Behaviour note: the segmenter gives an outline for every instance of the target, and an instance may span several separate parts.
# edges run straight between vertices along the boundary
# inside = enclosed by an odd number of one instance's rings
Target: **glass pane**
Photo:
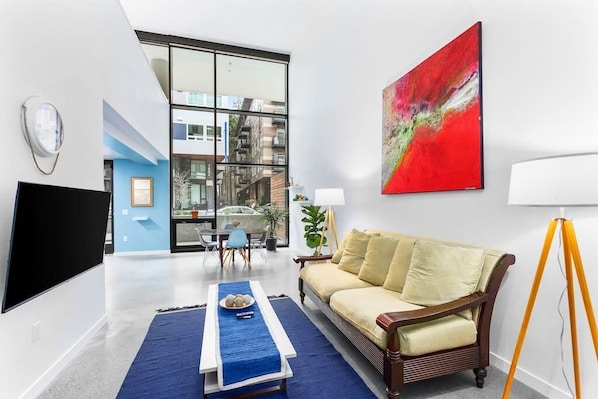
[[[227,143],[225,147],[225,153],[224,162],[260,164],[271,165],[286,165],[287,142],[286,139],[286,117],[279,118],[250,116],[238,114],[232,114],[228,117],[230,129],[226,137]]]
[[[276,112],[286,114],[286,64],[227,55],[217,54],[217,95],[228,100],[222,102],[222,108],[271,113]]]
[[[169,50],[167,46],[164,46],[152,44],[142,43],[142,48],[151,67],[154,72],[163,91],[166,97],[170,99],[169,76]]]
[[[213,218],[214,201],[213,174],[213,157],[209,156],[191,155],[174,155],[171,160],[172,170],[172,194],[173,202],[172,216],[176,219],[190,219],[199,217],[204,218],[207,214],[209,218]],[[212,216],[208,215],[212,212]]]
[[[184,222],[175,224],[175,238],[177,246],[199,246],[200,244],[198,237],[198,230],[211,229],[211,222],[198,219],[197,222]]]
[[[214,55],[210,52],[196,50],[177,48],[172,47],[172,94],[171,103],[185,105],[208,106],[208,97],[211,96],[213,103],[214,83]]]
[[[217,168],[217,201],[218,205],[215,216],[217,228],[224,228],[228,225],[238,223],[240,227],[253,230],[265,228],[267,224],[263,219],[259,211],[260,204],[274,203],[286,211],[287,204],[286,197],[288,191],[285,189],[286,175],[286,167],[229,165],[219,164]],[[285,220],[275,232],[280,244],[286,244],[287,233],[286,228],[287,224]]]
[[[214,116],[213,112],[198,111],[173,108],[172,113],[173,126],[172,129],[172,154],[198,155],[205,155],[213,158],[214,150]],[[216,120],[216,159],[219,161],[223,160],[225,155],[225,143],[223,136],[229,128],[231,117],[227,114],[218,114]]]

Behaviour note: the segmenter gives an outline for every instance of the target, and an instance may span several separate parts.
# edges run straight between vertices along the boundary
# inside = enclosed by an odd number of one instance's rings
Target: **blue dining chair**
[[[224,259],[224,263],[228,258],[228,263],[227,270],[229,270],[234,256],[234,251],[237,250],[240,254],[250,269],[251,265],[245,249],[248,244],[248,241],[245,229],[241,228],[238,228],[231,231],[224,247],[225,252]]]

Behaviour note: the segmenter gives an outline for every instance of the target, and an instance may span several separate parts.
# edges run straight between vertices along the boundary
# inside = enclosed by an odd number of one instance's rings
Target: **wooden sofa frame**
[[[306,295],[373,365],[383,376],[388,399],[398,399],[404,384],[439,376],[446,375],[470,369],[473,370],[477,387],[482,388],[487,374],[486,368],[489,364],[489,355],[490,323],[495,300],[503,278],[509,266],[515,263],[515,255],[505,253],[494,268],[485,292],[476,292],[470,295],[444,304],[411,311],[382,313],[377,318],[376,323],[388,333],[387,350],[382,350],[366,337],[356,328],[336,313],[299,277],[299,292],[302,305]],[[402,356],[397,329],[403,326],[419,323],[458,313],[476,306],[480,307],[477,326],[478,332],[476,344],[417,356]],[[322,256],[299,256],[292,259],[303,268],[307,262],[323,262],[332,258],[331,254]]]

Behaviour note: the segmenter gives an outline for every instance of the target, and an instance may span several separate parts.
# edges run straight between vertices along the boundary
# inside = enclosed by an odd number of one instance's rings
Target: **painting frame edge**
[[[381,194],[408,194],[413,193],[476,190],[485,189],[484,168],[484,137],[482,59],[482,22],[478,21],[472,25],[399,78],[385,87],[382,93],[383,108]],[[454,119],[467,111],[466,125],[458,126],[459,130],[450,134],[462,134],[465,139],[471,141],[470,148],[466,154],[473,169],[460,165],[458,171],[462,173],[461,180],[444,182],[436,180],[429,182],[421,177],[411,186],[407,185],[397,189],[397,185],[405,182],[410,183],[410,176],[404,175],[409,172],[408,166],[414,163],[418,166],[424,165],[423,170],[433,169],[435,165],[432,161],[425,164],[426,158],[413,159],[414,150],[409,148],[417,134],[420,142],[424,133],[440,136],[447,133],[445,124],[455,124]],[[433,71],[440,82],[433,81],[440,87],[423,87],[430,90],[442,88],[445,92],[455,93],[464,87],[450,85],[460,72],[467,78],[476,81],[467,90],[475,89],[475,93],[463,109],[449,107],[447,112],[441,107],[454,100],[450,97],[434,96],[418,98],[415,90],[409,91],[409,84],[420,83],[417,79],[424,75],[422,71]],[[438,129],[428,122],[417,125],[412,118],[418,114],[412,110],[419,110],[431,104],[437,106],[436,115],[440,114]],[[434,68],[444,58],[455,52],[463,59],[462,70],[447,68]],[[398,184],[388,184],[396,173],[401,177]],[[403,129],[398,133],[389,127],[410,128],[409,137]],[[398,123],[388,116],[396,111],[401,119]],[[445,102],[435,104],[424,100],[440,100]],[[474,44],[473,50],[465,47],[467,43]],[[401,164],[407,159],[407,168]],[[423,146],[428,145],[432,148],[429,142],[423,142]],[[403,97],[395,95],[400,90]],[[398,143],[396,148],[392,147],[393,142]],[[422,147],[422,143],[417,142],[418,148]],[[421,103],[411,102],[409,100],[421,101]],[[396,158],[388,158],[389,153]],[[406,137],[398,137],[403,133]],[[456,145],[451,150],[455,151]],[[470,77],[465,73],[471,73]]]

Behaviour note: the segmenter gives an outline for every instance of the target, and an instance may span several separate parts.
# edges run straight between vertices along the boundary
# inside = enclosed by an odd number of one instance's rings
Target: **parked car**
[[[229,226],[238,226],[250,230],[256,230],[263,229],[266,224],[261,213],[255,209],[247,206],[238,206],[234,205],[232,206],[226,206],[221,208],[216,211],[216,215],[212,212],[205,215],[208,217],[212,217],[216,216],[217,223],[217,228],[229,228]]]
[[[227,206],[217,210],[217,215],[261,215],[261,213],[254,209],[250,207],[246,206]]]
[[[226,206],[217,210],[217,215],[221,216],[222,215],[228,216],[231,215],[261,215],[261,213],[254,209],[250,207],[246,206]],[[205,215],[208,216],[214,216],[214,210],[208,210]]]

